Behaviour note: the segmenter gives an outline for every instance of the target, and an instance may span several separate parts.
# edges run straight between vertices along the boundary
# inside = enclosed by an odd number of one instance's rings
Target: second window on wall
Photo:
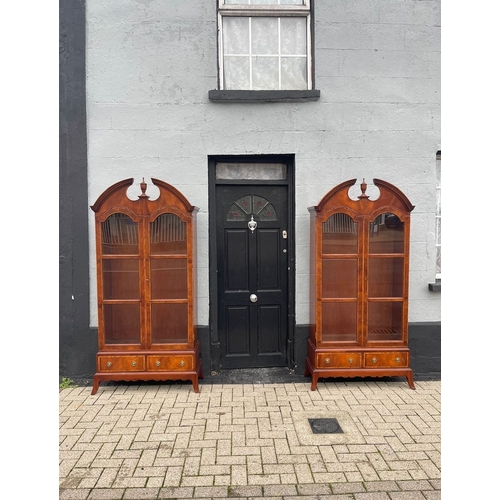
[[[310,0],[219,0],[218,22],[219,34],[219,85],[222,90],[308,90],[312,88]]]

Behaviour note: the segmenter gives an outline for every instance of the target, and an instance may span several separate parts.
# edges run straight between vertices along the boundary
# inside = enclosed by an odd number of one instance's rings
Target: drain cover
[[[343,433],[343,432],[336,418],[319,418],[317,419],[308,419],[312,430],[314,434],[324,434]]]

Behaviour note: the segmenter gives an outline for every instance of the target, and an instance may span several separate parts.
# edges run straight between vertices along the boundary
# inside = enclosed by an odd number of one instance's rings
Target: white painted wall
[[[142,178],[156,177],[177,187],[198,208],[198,325],[208,325],[208,155],[235,154],[296,154],[296,238],[297,264],[296,323],[307,324],[309,320],[309,206],[316,205],[328,190],[344,180],[381,178],[397,186],[413,202],[410,271],[410,322],[440,321],[441,294],[428,291],[428,284],[435,279],[435,155],[440,148],[440,0],[315,0],[315,64],[316,88],[322,92],[319,101],[306,103],[226,104],[209,102],[208,91],[217,88],[217,47],[216,0],[87,0],[87,65],[89,205],[111,184],[133,176],[137,195]],[[94,214],[89,207],[91,280],[91,326],[97,326],[95,263]]]

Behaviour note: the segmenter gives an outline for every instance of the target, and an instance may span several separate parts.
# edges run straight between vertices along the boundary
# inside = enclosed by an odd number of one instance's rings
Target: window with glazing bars
[[[224,90],[312,90],[311,43],[311,15],[310,0],[219,0],[218,20],[219,34],[219,88]]]

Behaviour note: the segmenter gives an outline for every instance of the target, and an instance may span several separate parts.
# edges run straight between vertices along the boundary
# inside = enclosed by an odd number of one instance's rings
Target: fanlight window
[[[277,220],[276,210],[270,202],[261,196],[253,195],[247,195],[240,198],[232,204],[228,212],[227,217],[227,221],[243,221],[249,218],[248,215],[253,215],[255,220],[268,221],[272,221]]]

